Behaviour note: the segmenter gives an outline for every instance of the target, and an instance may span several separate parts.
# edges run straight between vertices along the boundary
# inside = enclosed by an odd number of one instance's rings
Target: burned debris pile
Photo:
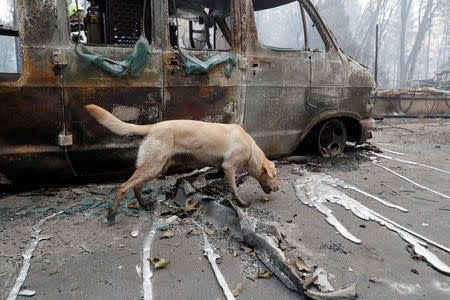
[[[176,186],[176,194],[173,201],[182,208],[198,204],[198,210],[205,219],[209,221],[217,228],[227,228],[231,238],[251,248],[262,263],[289,289],[313,299],[352,299],[356,298],[355,284],[341,290],[327,290],[323,292],[314,289],[306,290],[319,278],[310,274],[311,268],[295,268],[291,262],[295,262],[297,257],[301,256],[296,247],[289,243],[286,236],[278,231],[277,227],[273,224],[251,216],[224,196],[229,195],[228,186],[225,179],[218,170],[211,168],[206,168],[199,171],[194,172],[178,180]],[[246,173],[239,173],[237,183],[243,183],[246,178]]]

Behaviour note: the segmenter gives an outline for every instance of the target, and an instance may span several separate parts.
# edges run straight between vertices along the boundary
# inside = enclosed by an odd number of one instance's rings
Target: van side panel
[[[31,177],[36,183],[47,175],[56,176],[68,176],[72,175],[65,153],[65,149],[58,145],[58,137],[64,127],[64,117],[62,97],[62,84],[60,74],[53,64],[52,59],[53,53],[61,48],[59,42],[60,34],[57,28],[61,26],[57,14],[57,3],[53,1],[31,1],[17,0],[17,12],[23,69],[20,78],[15,81],[4,79],[0,82],[0,184],[14,182],[24,177]]]

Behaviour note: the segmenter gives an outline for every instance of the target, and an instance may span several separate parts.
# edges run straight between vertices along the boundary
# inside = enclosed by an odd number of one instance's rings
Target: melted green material
[[[87,197],[80,201],[80,205],[85,206],[83,207],[88,207],[92,206],[95,202],[95,199],[91,197]]]
[[[102,223],[106,225],[113,225],[119,223],[119,219],[117,217],[114,219],[115,220],[111,222],[105,218],[103,219]]]
[[[79,212],[88,211],[83,213],[84,216],[89,217],[96,215],[104,209],[109,208],[113,203],[114,199],[110,199],[104,203],[96,202],[94,198],[90,197],[86,197],[79,202],[80,205],[71,209],[64,210],[64,213],[58,216],[59,219],[66,218],[73,213]],[[173,185],[169,186],[161,186],[156,192],[153,185],[148,185],[142,189],[143,197],[149,201],[155,200],[158,195],[162,195],[169,191],[173,188]],[[117,214],[123,213],[128,216],[139,214],[139,211],[145,209],[140,206],[139,202],[136,203],[138,209],[130,209],[126,203],[122,202],[117,212]],[[134,192],[130,191],[125,197],[127,200],[131,200],[135,198]],[[39,213],[47,211],[51,209],[45,209],[45,211],[38,210],[34,211]],[[103,222],[106,224],[111,224]]]
[[[138,76],[148,61],[148,55],[150,52],[150,47],[147,39],[143,36],[141,36],[133,47],[133,51],[125,60],[121,61],[115,62],[103,56],[98,55],[87,49],[84,45],[80,43],[75,47],[75,51],[85,65],[92,63],[94,63],[101,68],[115,75],[120,78],[129,75]]]
[[[36,209],[28,211],[31,213],[43,213],[47,212],[51,210],[54,210],[54,208],[39,208],[41,209]]]
[[[225,74],[228,78],[230,77],[234,67],[237,65],[237,60],[231,52],[224,52],[219,54],[215,51],[211,51],[206,59],[201,59],[194,55],[194,53],[185,49],[180,49],[184,68],[187,74],[204,74],[206,73],[215,66],[219,64],[224,63],[224,70]]]

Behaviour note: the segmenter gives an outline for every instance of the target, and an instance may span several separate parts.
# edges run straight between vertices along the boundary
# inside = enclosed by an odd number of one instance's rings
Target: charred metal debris
[[[324,289],[319,283],[319,273],[312,273],[311,268],[305,266],[303,261],[299,262],[298,257],[303,256],[296,247],[288,242],[286,235],[280,233],[274,225],[251,216],[224,196],[228,194],[226,180],[217,169],[205,168],[177,180],[174,202],[182,208],[188,203],[198,204],[197,214],[208,221],[219,231],[226,229],[228,237],[242,244],[250,252],[254,252],[262,264],[273,274],[289,289],[297,292],[300,296],[315,299],[356,299],[356,283],[340,290]],[[240,173],[237,177],[237,183],[244,183],[247,173]],[[215,193],[216,198],[205,193]],[[312,286],[317,281],[317,289]]]

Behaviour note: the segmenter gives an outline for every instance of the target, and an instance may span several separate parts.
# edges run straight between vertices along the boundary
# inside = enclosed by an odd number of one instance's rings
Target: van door
[[[130,169],[134,164],[139,143],[142,137],[135,136],[127,137],[118,136],[103,127],[90,116],[84,108],[85,104],[96,104],[111,112],[123,121],[138,124],[149,124],[161,121],[163,108],[162,93],[163,82],[162,43],[164,32],[161,25],[160,1],[109,0],[89,1],[78,1],[78,9],[83,15],[81,22],[70,17],[66,22],[67,26],[65,44],[68,49],[67,56],[68,64],[63,70],[65,107],[67,133],[74,142],[69,155],[76,174],[97,173],[120,169]],[[115,161],[115,166],[110,165],[109,161]]]
[[[236,36],[235,15],[231,0],[216,1],[165,0],[166,13],[168,17],[167,30],[169,38],[164,55],[165,59],[164,119],[189,119],[223,123],[233,123],[238,122],[239,106],[241,94],[241,75],[236,63],[237,48],[235,40]]]
[[[48,175],[60,177],[71,174],[64,150],[59,145],[58,139],[63,129],[64,121],[61,78],[55,66],[55,62],[52,58],[59,47],[56,42],[57,36],[58,19],[56,5],[53,1],[42,5],[41,1],[7,1],[2,3],[2,17],[0,21],[0,50],[2,54],[0,63],[0,184],[13,184],[19,181],[32,178],[33,183],[39,182]],[[29,13],[40,18],[29,17]]]
[[[278,156],[287,154],[293,151],[298,144],[300,138],[307,128],[308,124],[322,112],[331,109],[337,109],[341,91],[342,79],[332,82],[327,76],[327,70],[331,67],[327,53],[331,48],[331,44],[317,28],[316,20],[310,17],[312,4],[308,1],[256,1],[247,0],[249,23],[247,55],[249,59],[249,68],[247,74],[247,92],[244,125],[245,129],[250,133],[269,156]],[[343,69],[337,64],[334,71],[338,73]],[[324,93],[330,96],[323,98]],[[330,85],[324,84],[331,81]]]

